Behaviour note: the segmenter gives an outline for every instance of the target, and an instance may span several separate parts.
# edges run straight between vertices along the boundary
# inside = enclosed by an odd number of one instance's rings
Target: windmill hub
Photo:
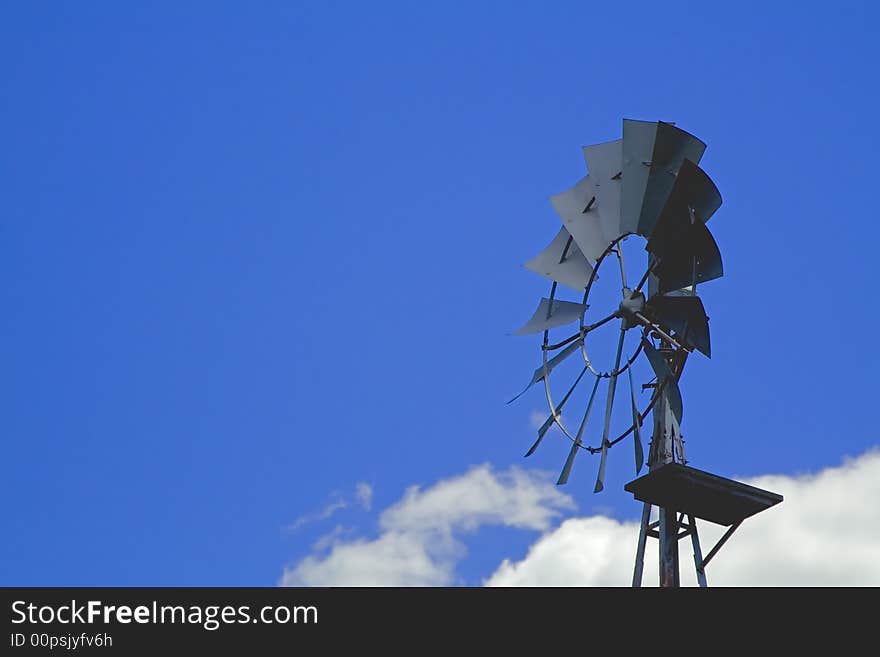
[[[643,314],[646,302],[644,294],[640,290],[633,291],[628,289],[624,289],[624,297],[618,308],[618,315],[625,320],[626,328],[630,328],[640,323],[636,317],[636,313]]]

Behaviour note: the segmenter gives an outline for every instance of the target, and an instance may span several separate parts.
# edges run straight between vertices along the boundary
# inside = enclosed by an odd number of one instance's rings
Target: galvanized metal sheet
[[[613,372],[609,379],[608,394],[606,400],[606,404],[599,470],[594,488],[594,494],[603,490],[610,431],[611,419],[618,375],[617,372],[619,371],[626,330],[625,326],[622,326],[620,332],[616,353]]]
[[[688,159],[698,164],[707,145],[695,136],[668,122],[658,121],[656,137],[652,157],[652,168],[661,168],[676,174],[684,159]]]
[[[705,224],[720,206],[722,202],[721,196],[713,182],[706,173],[690,160],[685,160],[674,182],[668,198],[660,213],[653,232],[648,241],[648,250],[653,253],[661,253],[668,243],[680,241],[688,228],[697,223]]]
[[[549,373],[571,355],[579,351],[583,344],[583,340],[579,338],[566,347],[552,358],[548,359],[546,366],[542,365],[535,370],[532,381],[536,383],[540,381],[544,378],[545,372]],[[559,302],[554,301],[554,305]]]
[[[708,320],[701,299],[697,296],[673,296],[657,295],[647,302],[648,314],[664,328],[673,330],[677,333],[677,337],[683,340],[708,357],[711,357],[711,350]]]
[[[580,449],[581,445],[579,442],[573,442],[563,468],[557,481],[557,485],[563,485],[567,483],[573,466],[574,459]]]
[[[563,227],[550,244],[542,252],[524,264],[525,268],[553,281],[557,282],[575,290],[583,291],[592,275],[593,270],[586,258],[567,230]]]
[[[621,212],[620,227],[623,232],[638,232],[642,206],[647,185],[657,128],[657,122],[652,122],[623,119],[621,196]]]
[[[594,262],[600,258],[609,243],[606,239],[601,226],[598,214],[594,207],[596,203],[594,189],[590,177],[586,176],[570,189],[557,195],[551,196],[550,200],[562,221],[564,226],[572,236],[583,254],[589,260]]]
[[[620,213],[622,173],[622,139],[610,142],[602,143],[583,147],[583,152],[596,198],[595,204],[604,236],[608,244],[622,235]]]
[[[695,217],[705,224],[722,204],[723,200],[720,193],[711,177],[695,163],[689,159],[685,159],[681,166],[670,198],[688,205],[694,210]]]
[[[544,435],[540,433],[539,434],[536,440],[524,456],[526,458],[532,455],[536,451],[543,439]],[[551,427],[553,423],[553,418],[551,415],[550,422]]]
[[[606,470],[608,449],[607,444],[603,443],[600,453],[600,462],[596,482],[594,486],[594,493],[600,493],[604,488],[604,482]]]
[[[545,297],[541,299],[538,307],[530,320],[514,332],[514,335],[523,335],[542,332],[546,330],[564,325],[578,320],[589,306],[585,304],[556,300],[551,300]]]
[[[680,425],[682,419],[683,409],[681,393],[675,376],[662,354],[647,340],[643,340],[643,349],[656,376],[658,388],[663,385],[670,404],[670,408]]]
[[[681,288],[670,291],[665,294],[668,296],[695,296],[696,292],[694,290],[692,286],[688,285]]]
[[[659,265],[654,268],[654,272],[660,280],[657,288],[661,294],[695,283],[699,283],[714,279],[724,275],[720,253],[713,237],[704,224],[720,206],[722,201],[720,194],[711,179],[692,161],[685,159],[647,244],[647,250],[659,258]]]
[[[537,439],[525,455],[527,457],[534,453],[537,448],[540,444],[548,430],[555,424],[555,416],[551,413],[538,430],[538,434]],[[585,366],[565,395],[555,408],[557,415],[561,413],[565,405],[579,383],[589,369]]]
[[[641,439],[640,428],[640,416],[636,400],[635,390],[632,373],[632,369],[628,368],[627,372],[628,374],[631,397],[631,409],[633,421],[634,451],[636,475],[640,472],[644,463],[644,453]]]
[[[547,361],[546,368],[548,373],[570,356],[578,351],[583,344],[583,339],[578,339],[565,348],[555,356]],[[545,368],[543,364],[535,370],[532,378],[524,389],[507,403],[511,403],[524,394],[530,387],[543,379],[545,372]],[[554,301],[554,305],[559,302]]]
[[[662,247],[666,250],[656,252],[660,259],[655,271],[658,281],[658,289],[661,294],[675,291],[695,283],[699,284],[719,278],[723,276],[723,265],[720,251],[709,229],[700,221],[692,226],[688,226],[672,239],[668,239]],[[663,230],[659,226],[655,236]]]
[[[588,404],[574,441],[573,441],[567,458],[561,473],[557,481],[557,485],[565,485],[569,479],[575,456],[582,446],[582,438],[587,421],[590,415],[597,390],[599,385],[600,377],[596,377],[589,399]]]
[[[706,147],[704,143],[694,136],[668,123],[658,122],[647,183],[645,187],[638,227],[638,233],[650,239],[661,212],[669,197],[682,164],[686,159],[698,164]]]

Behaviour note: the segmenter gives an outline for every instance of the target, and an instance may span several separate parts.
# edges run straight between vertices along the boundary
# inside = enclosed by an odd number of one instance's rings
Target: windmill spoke
[[[580,331],[557,343],[551,345],[549,344],[544,346],[543,349],[547,351],[552,351],[560,348],[596,329],[602,326],[617,317],[618,317],[618,313],[614,312],[602,319],[591,324],[583,326]]]
[[[619,264],[622,284],[623,290],[627,289],[627,280],[626,276],[624,259],[622,249],[622,239],[617,245],[615,250]]]
[[[634,291],[637,292],[641,290],[648,278],[651,273],[652,269],[649,265],[636,287]]]

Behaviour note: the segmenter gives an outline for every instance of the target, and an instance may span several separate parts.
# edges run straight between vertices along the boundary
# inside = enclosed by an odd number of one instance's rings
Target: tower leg
[[[679,525],[676,510],[660,508],[659,526],[660,542],[659,558],[660,580],[660,587],[679,587],[680,583],[679,574],[678,545],[678,535]]]
[[[636,588],[641,587],[643,572],[645,551],[646,547],[648,526],[650,518],[651,503],[644,503],[637,548],[636,558],[632,582],[632,587]]]
[[[707,580],[703,564],[703,560],[700,546],[695,517],[691,515],[687,518],[690,526],[690,531],[692,542],[694,559],[696,568],[696,574],[699,586],[703,588],[707,588]]]

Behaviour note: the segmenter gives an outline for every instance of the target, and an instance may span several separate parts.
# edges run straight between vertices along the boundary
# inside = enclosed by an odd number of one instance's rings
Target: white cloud
[[[638,528],[637,523],[621,523],[609,518],[597,517],[568,519],[556,530],[543,536],[531,546],[526,557],[521,561],[515,563],[506,558],[496,571],[485,583],[490,586],[607,586],[628,584],[631,576],[635,544]]]
[[[880,585],[880,505],[880,450],[875,450],[815,474],[794,477],[779,475],[760,477],[747,482],[785,495],[785,502],[745,521],[706,569],[710,586],[763,585],[767,586]],[[585,586],[630,584],[638,529],[636,522],[621,523],[604,517],[570,519],[540,538],[521,561],[504,560],[486,584],[504,586],[563,585]],[[683,584],[695,584],[692,553],[688,539],[680,542],[680,560]],[[656,541],[649,539],[643,584],[657,585]],[[723,532],[723,527],[698,522],[704,555]]]
[[[330,501],[319,511],[302,515],[297,518],[285,528],[289,532],[293,532],[308,524],[327,520],[343,509],[349,508],[349,501],[338,491],[334,491],[330,496]],[[363,510],[367,511],[371,510],[373,491],[372,487],[364,482],[358,482],[355,487],[354,496],[357,503]]]
[[[424,585],[461,584],[455,568],[468,551],[464,540],[482,526],[497,525],[543,532],[521,560],[504,559],[484,583],[491,586],[628,586],[631,580],[638,528],[636,521],[621,522],[601,515],[568,519],[554,526],[561,514],[574,508],[573,499],[559,491],[542,473],[515,468],[498,473],[486,464],[424,488],[410,487],[401,499],[380,515],[378,537],[371,539],[352,536],[339,528],[317,542],[310,555],[283,572],[282,585]],[[795,476],[773,475],[747,480],[751,484],[785,495],[785,502],[746,520],[706,569],[710,586],[764,585],[880,585],[880,467],[880,448],[815,474]],[[690,540],[680,541],[680,559],[683,585],[695,585]],[[654,586],[657,581],[657,542],[649,538],[643,584]],[[705,555],[725,528],[700,521],[700,538]],[[474,550],[479,548],[477,539],[468,542]]]
[[[483,524],[505,525],[525,529],[546,530],[562,508],[574,508],[573,501],[550,482],[544,474],[513,467],[505,472],[495,473],[488,464],[473,468],[463,475],[440,481],[424,491],[417,486],[408,488],[403,499],[385,511],[380,520],[380,525],[387,530],[404,529],[408,531],[438,531],[450,535],[456,530],[473,531]]]
[[[303,515],[297,518],[294,522],[287,526],[287,530],[293,532],[305,525],[314,522],[328,519],[338,511],[347,508],[348,504],[338,493],[334,493],[330,502],[319,512]]]
[[[542,410],[534,410],[530,413],[529,420],[530,427],[536,430],[540,428],[546,420],[549,415],[548,411]]]
[[[368,511],[371,510],[373,494],[373,489],[367,482],[360,482],[356,484],[355,496],[358,502],[364,510]]]
[[[285,570],[281,580],[281,586],[437,586],[450,584],[452,580],[455,553],[450,553],[450,545],[429,544],[421,535],[404,532],[387,532],[374,540],[334,541],[326,554],[310,555],[290,569]]]
[[[281,585],[364,586],[450,585],[456,582],[455,567],[467,552],[460,537],[485,525],[499,525],[546,532],[562,511],[575,508],[572,499],[558,490],[544,474],[517,468],[495,473],[487,464],[470,469],[465,474],[440,481],[425,489],[415,486],[408,489],[401,500],[384,511],[379,518],[380,535],[376,538],[346,540],[333,537],[323,539],[315,552],[284,572]]]

